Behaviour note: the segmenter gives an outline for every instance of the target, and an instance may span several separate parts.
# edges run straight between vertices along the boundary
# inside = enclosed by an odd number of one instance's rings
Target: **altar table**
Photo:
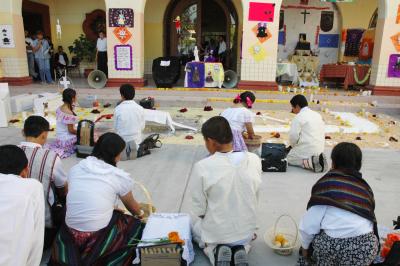
[[[320,73],[320,81],[325,82],[331,80],[341,80],[346,90],[351,86],[357,85],[354,75],[354,69],[356,69],[358,79],[363,80],[368,74],[370,66],[364,65],[363,66],[359,65],[351,65],[345,64],[341,65],[337,64],[327,64],[322,66]],[[363,84],[358,85],[369,85],[369,79]]]

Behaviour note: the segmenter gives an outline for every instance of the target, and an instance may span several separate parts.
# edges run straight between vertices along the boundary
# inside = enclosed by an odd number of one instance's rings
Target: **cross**
[[[306,19],[308,14],[312,14],[309,12],[308,13],[306,9],[305,8],[304,12],[300,13],[304,15],[304,24],[306,24]]]

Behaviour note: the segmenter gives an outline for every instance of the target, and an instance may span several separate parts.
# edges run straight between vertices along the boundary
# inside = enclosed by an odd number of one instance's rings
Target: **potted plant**
[[[75,41],[74,39],[73,45],[69,46],[68,48],[70,53],[75,55],[79,60],[79,62],[83,62],[87,64],[89,66],[86,68],[84,68],[84,77],[85,75],[86,79],[90,72],[94,70],[94,63],[96,56],[96,43],[93,41],[87,38],[85,35],[81,34]]]

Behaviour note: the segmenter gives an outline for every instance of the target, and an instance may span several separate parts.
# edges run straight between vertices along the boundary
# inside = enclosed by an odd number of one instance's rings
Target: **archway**
[[[189,59],[193,53],[194,46],[203,47],[205,42],[210,43],[215,41],[218,36],[223,36],[226,41],[228,49],[228,54],[226,62],[226,67],[236,70],[238,53],[238,38],[239,20],[237,11],[232,1],[226,0],[191,0],[187,1],[175,0],[168,4],[164,17],[164,45],[163,47],[164,55],[182,56]],[[179,15],[182,27],[181,35],[177,33],[174,22]]]

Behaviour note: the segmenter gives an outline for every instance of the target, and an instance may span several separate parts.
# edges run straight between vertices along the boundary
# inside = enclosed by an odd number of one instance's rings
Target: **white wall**
[[[315,39],[317,27],[320,25],[321,15],[322,10],[308,10],[306,11],[312,14],[307,15],[306,25],[304,22],[304,15],[302,13],[305,9],[285,9],[286,40],[286,46],[278,45],[278,59],[284,60],[294,53],[294,50],[298,41],[300,33],[307,33],[307,41],[310,42],[312,50],[318,48],[315,44]],[[339,12],[332,3],[325,2],[321,2],[318,0],[310,0],[308,7],[328,7],[331,9],[323,11],[334,11],[334,22],[333,29],[328,32],[324,32],[320,31],[320,34],[341,34],[341,24]],[[320,52],[320,65],[331,63],[336,63],[338,59],[338,48],[319,48]],[[299,0],[283,0],[282,6],[291,5],[300,6]]]

